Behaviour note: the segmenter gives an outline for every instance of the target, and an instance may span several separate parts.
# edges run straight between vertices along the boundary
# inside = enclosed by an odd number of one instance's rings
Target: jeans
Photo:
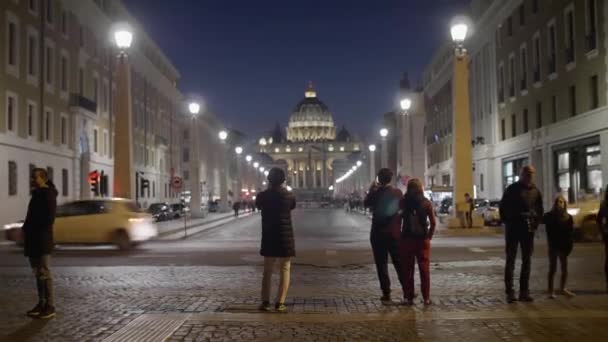
[[[548,285],[548,289],[551,293],[554,289],[554,276],[557,270],[557,264],[558,258],[561,268],[560,290],[565,289],[565,285],[567,280],[568,272],[567,259],[567,255],[561,251],[557,251],[553,249],[549,248],[549,262]]]
[[[54,291],[52,283],[52,278],[49,267],[50,263],[50,254],[46,254],[39,257],[29,257],[29,261],[33,272],[36,278],[36,282],[39,301],[40,304],[54,306]]]
[[[276,303],[285,303],[287,293],[290,281],[290,257],[264,257],[264,266],[262,286],[262,302],[270,302],[271,280],[275,263],[278,261],[280,266],[280,281],[276,299]]]
[[[372,231],[370,238],[374,259],[382,293],[386,296],[389,296],[391,292],[391,286],[388,269],[388,256],[390,255],[392,262],[399,279],[401,285],[403,286],[403,276],[399,250],[399,239],[394,237],[389,233],[376,232]]]
[[[403,238],[401,241],[401,254],[403,262],[405,283],[403,285],[403,290],[405,299],[412,300],[414,297],[414,277],[415,263],[417,262],[420,275],[421,285],[421,290],[424,300],[428,300],[430,297],[430,239]]]
[[[525,231],[517,232],[509,232],[508,226],[505,237],[506,243],[506,262],[504,278],[505,284],[505,290],[508,295],[514,294],[513,281],[515,263],[517,255],[518,247],[521,246],[522,256],[520,280],[520,296],[525,296],[529,295],[529,281],[531,265],[531,258],[534,246],[534,233],[527,232],[527,227],[521,227],[522,230],[525,229]]]
[[[472,213],[471,211],[467,211],[466,213],[465,211],[465,222],[466,228],[472,228],[473,224],[472,219]]]

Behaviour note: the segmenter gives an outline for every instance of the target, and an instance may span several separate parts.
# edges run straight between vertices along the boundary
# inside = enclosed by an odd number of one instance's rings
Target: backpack
[[[399,198],[388,188],[383,188],[385,189],[380,189],[376,195],[377,197],[372,211],[373,217],[373,221],[377,224],[383,225],[384,224],[388,224],[393,217],[398,214],[399,208]]]
[[[403,214],[404,220],[404,235],[407,236],[420,239],[424,239],[428,237],[429,231],[427,219],[427,215],[422,207],[418,209],[411,208],[406,208]]]

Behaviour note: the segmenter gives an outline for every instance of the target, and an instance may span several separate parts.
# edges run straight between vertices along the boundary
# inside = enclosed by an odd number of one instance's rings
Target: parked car
[[[578,241],[593,241],[601,239],[601,235],[596,223],[596,220],[600,204],[600,200],[586,200],[568,205],[568,213],[573,217],[574,229],[574,238]]]
[[[474,210],[474,215],[480,216],[483,220],[485,225],[499,225],[501,222],[500,216],[499,209],[500,200],[486,200]]]
[[[164,202],[160,202],[158,203],[153,203],[148,207],[147,212],[152,215],[157,222],[162,221],[169,220],[173,218],[173,213],[171,207],[168,203]]]
[[[172,218],[175,219],[182,217],[188,214],[190,210],[189,207],[182,203],[175,203],[170,205],[173,214]]]
[[[150,215],[139,212],[132,201],[124,199],[105,199],[101,200],[84,200],[71,202],[58,206],[54,228],[54,239],[56,244],[113,244],[122,250],[126,250],[157,235],[157,230]],[[22,244],[23,240],[22,226],[24,221],[4,225],[5,236],[7,240]]]
[[[218,212],[219,210],[219,203],[216,201],[212,202],[209,202],[209,206],[208,211],[211,212]]]

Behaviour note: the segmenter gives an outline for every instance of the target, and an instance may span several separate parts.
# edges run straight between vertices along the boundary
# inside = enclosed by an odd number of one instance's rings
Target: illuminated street
[[[58,318],[48,322],[33,321],[21,314],[30,307],[35,290],[31,274],[17,247],[5,244],[1,247],[0,293],[2,322],[1,331],[9,333],[5,338],[20,340],[32,336],[34,340],[101,340],[108,337],[138,331],[136,325],[153,320],[157,325],[172,319],[175,330],[168,328],[157,333],[172,336],[170,340],[258,340],[263,341],[290,340],[314,341],[387,340],[439,340],[447,338],[464,341],[525,340],[551,341],[556,338],[601,341],[608,337],[608,331],[600,324],[608,318],[608,301],[601,274],[602,250],[598,244],[577,244],[571,257],[571,289],[579,295],[572,299],[549,300],[544,292],[547,267],[546,248],[543,239],[537,239],[532,278],[532,295],[537,299],[534,303],[509,305],[504,302],[502,276],[504,260],[501,236],[488,233],[475,237],[460,236],[441,230],[433,241],[432,258],[432,306],[426,309],[419,303],[412,309],[399,304],[401,290],[393,286],[394,305],[382,306],[368,240],[369,220],[364,215],[329,209],[299,209],[294,214],[297,255],[292,266],[292,282],[287,301],[290,313],[286,315],[258,313],[261,259],[258,255],[260,226],[258,214],[208,230],[185,240],[150,242],[136,251],[126,253],[100,247],[62,247],[53,260],[58,307]]]

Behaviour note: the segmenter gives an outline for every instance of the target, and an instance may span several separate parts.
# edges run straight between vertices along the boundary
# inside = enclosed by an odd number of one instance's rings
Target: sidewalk
[[[157,226],[159,234],[156,240],[171,240],[184,238],[185,235],[190,236],[201,232],[227,223],[236,220],[232,211],[227,213],[209,213],[206,217],[194,219],[187,218],[185,221],[183,217],[179,219],[157,223]],[[259,212],[246,212],[239,214],[239,218],[247,217]]]

